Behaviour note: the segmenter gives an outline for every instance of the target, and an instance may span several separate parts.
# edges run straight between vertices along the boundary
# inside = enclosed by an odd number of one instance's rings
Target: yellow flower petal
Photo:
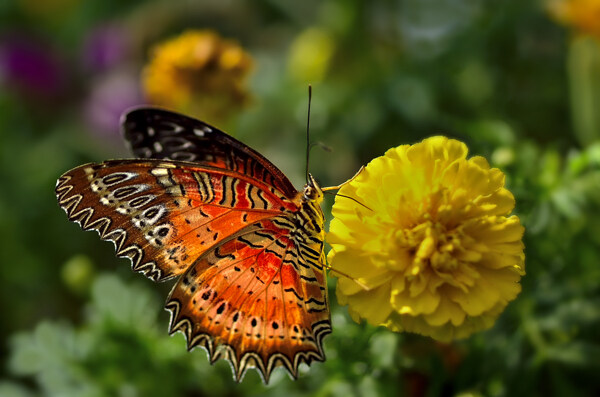
[[[459,305],[448,299],[441,299],[438,307],[436,311],[423,317],[427,324],[433,327],[444,325],[449,322],[455,326],[462,324],[466,316],[465,312]]]
[[[390,286],[387,284],[369,291],[364,291],[356,295],[344,296],[342,298],[338,297],[338,301],[343,302],[347,302],[357,317],[365,319],[369,323],[373,325],[379,325],[386,319],[393,310],[391,305],[386,297],[390,297]]]
[[[440,295],[437,293],[433,293],[426,289],[422,291],[422,293],[416,296],[413,296],[407,291],[392,290],[391,297],[391,304],[396,311],[401,314],[409,314],[413,316],[424,314],[428,314],[434,312],[440,303]]]
[[[358,280],[362,284],[371,288],[375,288],[384,283],[387,279],[387,269],[376,267],[377,266],[365,267],[363,266],[364,258],[357,257],[350,252],[344,251],[336,253],[337,260],[341,260],[349,265],[345,267],[344,274]],[[340,276],[339,287],[347,296],[363,290],[363,287],[344,276]],[[336,271],[332,269],[331,274],[337,277]]]

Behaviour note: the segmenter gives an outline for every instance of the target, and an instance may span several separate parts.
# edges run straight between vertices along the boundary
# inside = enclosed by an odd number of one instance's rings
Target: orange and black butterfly
[[[259,153],[221,131],[203,122],[169,111],[151,108],[141,108],[125,114],[122,126],[125,138],[136,158],[82,165],[67,172],[57,180],[56,193],[59,203],[71,221],[77,222],[85,230],[96,230],[102,239],[114,242],[117,256],[130,258],[134,270],[155,281],[177,279],[166,302],[166,309],[171,312],[170,333],[181,331],[186,337],[189,350],[202,345],[208,352],[211,362],[223,357],[231,363],[235,379],[241,381],[248,367],[256,367],[267,383],[274,367],[282,366],[297,378],[299,363],[325,360],[322,344],[323,337],[331,332],[331,325],[325,272],[324,239],[324,217],[320,205],[324,193],[311,175],[302,190],[298,192],[281,171]]]

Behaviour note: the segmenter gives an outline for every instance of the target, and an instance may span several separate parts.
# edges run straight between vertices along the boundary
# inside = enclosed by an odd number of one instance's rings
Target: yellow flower
[[[205,30],[191,30],[183,33],[177,37],[159,44],[153,49],[151,59],[143,72],[143,86],[147,100],[154,104],[170,108],[214,122],[227,118],[231,113],[247,103],[249,97],[246,87],[246,80],[252,65],[252,59],[240,46],[233,42],[222,38],[214,32]]]
[[[520,291],[520,278],[524,274],[523,229],[517,216],[509,216],[514,206],[514,197],[504,186],[504,174],[498,169],[490,168],[486,160],[478,156],[467,159],[467,146],[459,141],[437,136],[413,145],[404,145],[388,150],[385,155],[371,161],[355,179],[341,188],[335,202],[328,240],[332,247],[328,255],[334,277],[336,269],[357,281],[340,276],[336,290],[339,303],[348,305],[350,314],[356,322],[365,319],[371,324],[385,326],[394,331],[408,331],[430,336],[443,341],[466,337],[473,332],[491,327],[505,307]],[[342,195],[352,197],[367,207],[362,206]]]
[[[548,7],[551,14],[555,19],[564,24],[570,26],[583,33],[591,35],[600,38],[600,1],[596,0],[551,0]]]

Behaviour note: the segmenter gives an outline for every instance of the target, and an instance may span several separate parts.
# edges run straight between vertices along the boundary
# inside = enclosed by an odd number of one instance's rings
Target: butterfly
[[[274,368],[282,366],[296,379],[301,362],[324,361],[323,337],[331,332],[331,326],[325,270],[324,242],[324,216],[320,206],[324,193],[311,174],[302,191],[297,191],[287,177],[261,154],[216,128],[196,119],[158,108],[138,108],[122,116],[122,129],[125,139],[136,158],[82,165],[67,172],[58,179],[55,191],[59,203],[69,218],[84,229],[97,231],[101,239],[113,241],[117,256],[130,258],[133,270],[155,281],[176,280],[164,307],[171,313],[169,333],[183,332],[189,351],[200,345],[207,350],[211,364],[221,358],[230,362],[235,381],[242,381],[248,367],[256,367],[266,384]]]

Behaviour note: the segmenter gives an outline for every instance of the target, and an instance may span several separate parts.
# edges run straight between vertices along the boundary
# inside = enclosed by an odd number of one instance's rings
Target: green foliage
[[[571,41],[569,33],[549,20],[540,3],[517,0],[494,2],[454,0],[375,2],[335,0],[232,2],[105,1],[87,2],[65,0],[0,2],[0,179],[0,310],[4,315],[0,327],[0,396],[201,396],[205,395],[434,396],[600,395],[600,265],[600,128],[598,122],[598,42],[593,40]],[[334,299],[334,278],[329,282],[334,333],[325,339],[326,362],[303,368],[296,382],[277,369],[267,387],[252,369],[240,385],[233,382],[229,365],[222,360],[211,366],[202,350],[187,353],[183,335],[167,336],[168,315],[160,310],[170,285],[155,285],[130,272],[125,260],[116,260],[109,244],[67,222],[52,193],[57,177],[69,168],[88,162],[128,156],[119,135],[117,119],[100,122],[90,115],[121,113],[129,82],[136,87],[150,47],[159,40],[190,28],[210,28],[239,41],[256,60],[250,88],[254,103],[224,128],[267,156],[300,186],[304,175],[304,135],[307,83],[313,83],[312,139],[334,148],[333,153],[312,150],[310,169],[324,185],[336,185],[390,147],[442,133],[466,141],[472,154],[482,155],[507,174],[507,185],[517,199],[516,213],[525,225],[526,269],[522,292],[490,330],[447,345],[414,335],[398,334],[354,323]],[[39,68],[8,68],[6,47],[26,42],[38,56]],[[118,33],[105,44],[116,55],[103,63],[89,54],[96,49],[92,35],[110,28]]]
[[[194,391],[211,394],[227,387],[223,376],[226,371],[212,370],[203,354],[187,354],[182,336],[170,338],[165,335],[165,324],[159,326],[157,320],[159,301],[148,289],[138,285],[127,285],[114,275],[102,275],[97,278],[92,287],[90,304],[86,311],[86,318],[82,326],[76,328],[63,322],[40,322],[33,331],[16,334],[11,340],[12,356],[9,364],[13,374],[34,376],[44,395],[77,396],[133,395],[150,396],[181,395]]]
[[[597,141],[600,136],[600,113],[597,111],[600,106],[600,43],[595,38],[583,37],[572,41],[569,49],[568,62],[568,68],[571,92],[570,93],[574,131],[582,145],[587,145]]]

